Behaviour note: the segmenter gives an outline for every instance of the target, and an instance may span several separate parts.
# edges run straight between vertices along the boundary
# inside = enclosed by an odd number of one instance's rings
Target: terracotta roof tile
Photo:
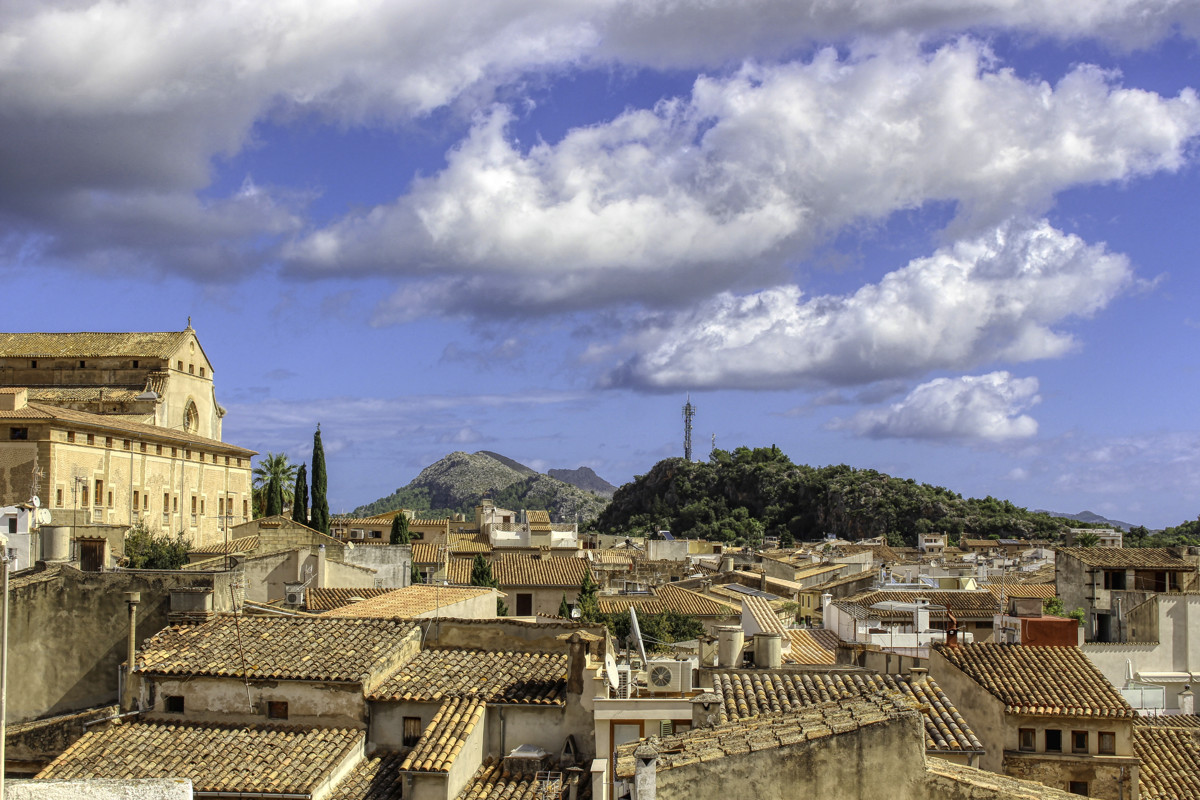
[[[186,331],[130,333],[120,332],[78,332],[58,333],[40,332],[18,333],[0,333],[0,358],[24,357],[29,358],[102,358],[126,356],[130,357],[169,358],[188,338],[192,332]]]
[[[99,778],[128,779],[172,777],[190,779],[196,792],[247,792],[311,794],[352,751],[363,744],[364,732],[344,729],[305,729],[181,723],[134,723],[117,723],[84,735],[37,775],[38,779],[74,780]]]
[[[990,643],[977,643],[950,647],[935,645],[937,652],[1007,706],[1009,714],[1134,718],[1135,712],[1118,691],[1077,647],[1055,646],[1027,646]]]
[[[401,771],[448,772],[486,710],[485,702],[474,696],[448,698],[438,710],[417,743],[401,764]]]
[[[441,564],[445,557],[445,550],[444,546],[433,543],[425,542],[415,542],[411,544],[412,560],[414,564],[427,565]]]
[[[563,705],[566,693],[567,657],[565,653],[527,653],[458,649],[431,649],[423,651],[386,678],[370,695],[370,699],[380,701],[439,701],[449,697],[476,696],[488,703],[507,704]]]
[[[983,745],[938,684],[929,677],[898,676],[856,672],[804,673],[754,671],[750,672],[729,671],[713,673],[714,692],[721,701],[720,721],[724,723],[780,712],[795,712],[821,703],[871,695],[886,690],[897,692],[907,698],[923,717],[927,752],[982,752]]]
[[[578,589],[582,584],[584,575],[588,570],[588,564],[585,559],[573,556],[553,556],[538,558],[522,554],[506,554],[494,559],[491,563],[493,576],[501,588],[534,586]],[[472,563],[471,559],[455,559],[450,562],[449,579],[451,583],[462,584],[469,583]]]
[[[1200,715],[1192,714],[1165,714],[1157,716],[1138,716],[1135,720],[1135,724],[1141,726],[1154,727],[1200,729]]]
[[[627,549],[617,549],[607,548],[605,549],[596,549],[586,551],[588,557],[593,563],[604,564],[613,564],[632,565],[636,557],[640,557],[643,555]]]
[[[663,737],[654,743],[658,754],[657,768],[659,772],[704,761],[745,754],[765,749],[773,749],[809,740],[845,733],[852,733],[864,726],[886,722],[914,712],[908,701],[894,693],[864,695],[802,708],[795,713],[742,719],[708,728],[697,728],[684,733]],[[615,774],[619,777],[632,777],[635,769],[634,751],[641,745],[638,741],[617,747]]]
[[[387,593],[393,590],[381,588],[354,587],[350,588],[323,588],[309,587],[305,593],[306,609],[311,612],[323,612],[342,607],[358,601],[350,598],[373,598]]]
[[[526,520],[531,532],[539,532],[544,533],[551,531],[551,520],[548,512],[544,510],[528,510],[526,513]]]
[[[339,606],[323,613],[323,617],[382,618],[412,618],[451,605],[494,593],[492,589],[483,587],[462,586],[414,585],[407,587],[391,590],[355,603]]]
[[[383,752],[376,757],[363,759],[355,767],[338,785],[326,800],[402,800],[403,781],[399,770],[404,757],[398,753]]]
[[[488,758],[475,774],[470,782],[458,796],[457,800],[540,800],[546,796],[539,791],[539,785],[535,779],[537,775],[515,771],[504,762],[493,758]],[[591,782],[586,773],[581,776],[576,796],[578,800],[592,800]],[[570,791],[564,791],[561,797],[567,797]],[[568,773],[563,773],[564,780],[569,780]]]
[[[1127,568],[1172,569],[1178,570],[1195,569],[1195,565],[1173,552],[1171,548],[1121,548],[1099,547],[1071,547],[1056,549],[1056,553],[1075,558],[1088,566],[1104,568]]]
[[[448,540],[451,553],[455,554],[466,553],[472,554],[479,553],[487,554],[492,552],[492,545],[486,534],[480,533],[463,534],[453,533],[448,535]]]
[[[1139,797],[1143,800],[1200,800],[1200,743],[1197,732],[1192,729],[1139,726],[1134,727],[1133,745],[1135,754],[1142,760],[1139,775]]]
[[[998,597],[1003,596],[1009,598],[1036,598],[1045,600],[1057,597],[1056,585],[1052,583],[1029,583],[1014,581],[1004,581],[982,584],[982,588],[986,589]]]
[[[369,684],[378,671],[390,660],[413,625],[401,621],[368,619],[333,619],[322,617],[272,617],[242,616],[235,622],[233,615],[223,615],[198,625],[168,627],[152,637],[138,654],[138,672],[157,674],[243,677],[243,651],[246,673],[250,679],[318,680],[355,682]]]
[[[737,616],[740,612],[739,607],[731,603],[720,601],[687,589],[667,583],[655,588],[655,593],[662,601],[666,609],[686,616],[711,617],[726,617]]]
[[[839,638],[834,631],[822,629],[791,629],[787,631],[791,644],[790,650],[782,655],[784,663],[836,665]]]
[[[143,391],[145,383],[134,386],[81,386],[77,387],[59,386],[48,387],[34,386],[28,387],[28,400],[38,402],[83,402],[103,400],[114,403],[135,401]]]
[[[938,606],[948,608],[959,618],[985,618],[989,620],[1001,610],[997,596],[986,590],[969,591],[939,590],[924,591],[906,590],[869,590],[844,599],[840,603],[857,605],[868,610],[872,605],[883,602],[915,603],[919,598],[928,599],[931,605],[931,615],[939,610]],[[872,610],[869,615],[890,619],[889,613]],[[911,619],[911,612],[895,612],[898,616]]]
[[[220,555],[236,553],[245,553],[257,550],[259,543],[259,539],[257,535],[235,538],[227,542],[221,542],[189,550],[189,554],[200,555],[207,555],[211,554]]]
[[[767,600],[761,597],[748,595],[743,598],[742,612],[752,617],[759,630],[766,633],[772,633],[780,635],[782,644],[785,648],[790,648],[790,637],[775,611]]]
[[[639,614],[664,614],[666,609],[661,599],[654,596],[598,595],[597,600],[600,611],[607,614],[627,612],[631,606],[636,608]]]

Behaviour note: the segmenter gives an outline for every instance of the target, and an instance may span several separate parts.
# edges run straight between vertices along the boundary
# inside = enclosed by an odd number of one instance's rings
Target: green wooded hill
[[[947,489],[844,465],[817,468],[795,464],[775,446],[755,449],[740,447],[731,452],[715,449],[708,462],[689,462],[679,457],[660,461],[648,473],[617,489],[610,505],[601,514],[593,527],[604,533],[644,534],[658,530],[670,530],[675,537],[703,538],[739,543],[757,543],[767,534],[789,535],[798,541],[818,539],[829,533],[850,541],[884,535],[892,545],[914,545],[919,532],[949,533],[952,543],[960,538],[1056,538],[1075,522],[1037,513],[991,497],[966,499]]]

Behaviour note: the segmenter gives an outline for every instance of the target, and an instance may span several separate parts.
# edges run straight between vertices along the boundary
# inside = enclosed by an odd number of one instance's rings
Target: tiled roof
[[[476,696],[488,703],[507,704],[563,705],[566,692],[567,657],[565,653],[527,653],[458,649],[429,649],[423,651],[386,678],[370,695],[370,699],[384,701],[435,701],[458,696]]]
[[[986,589],[998,597],[1003,596],[1009,598],[1034,598],[1046,600],[1057,596],[1056,585],[1052,583],[1047,584],[1027,583],[1012,581],[1005,581],[1001,583],[997,582],[982,584],[982,588]]]
[[[528,510],[526,513],[526,520],[531,532],[539,532],[544,533],[551,531],[551,523],[549,513],[544,510]]]
[[[411,544],[412,560],[414,564],[428,565],[441,564],[445,557],[445,551],[444,546],[432,543],[424,542],[415,542]]]
[[[1136,725],[1133,734],[1134,753],[1142,760],[1139,775],[1139,797],[1143,800],[1200,800],[1200,743],[1195,730],[1179,728],[1153,727]]]
[[[1200,729],[1200,715],[1192,714],[1166,714],[1155,716],[1138,716],[1135,720],[1135,724],[1140,726],[1155,727],[1177,728]]]
[[[888,563],[895,563],[902,560],[902,555],[897,550],[886,544],[878,545],[866,545],[850,544],[837,546],[839,550],[847,555],[851,555],[863,552],[871,552],[873,561]]]
[[[350,588],[319,588],[311,587],[305,590],[306,609],[311,612],[322,612],[342,607],[358,601],[350,598],[371,598],[386,594],[393,590],[381,588],[356,587]]]
[[[368,683],[382,665],[388,662],[412,626],[402,621],[367,619],[333,619],[322,617],[270,617],[222,615],[204,624],[168,627],[152,637],[138,654],[138,671],[157,674],[243,677],[243,656],[246,674],[251,679],[320,680]]]
[[[504,762],[490,757],[482,765],[462,792],[458,795],[457,800],[541,800],[546,796],[540,792],[535,773],[516,772]],[[585,772],[581,777],[576,796],[578,800],[592,800],[591,781]],[[569,797],[569,790],[564,790],[562,797]],[[563,773],[564,780],[569,780],[569,773]]]
[[[661,599],[651,596],[600,595],[597,598],[599,609],[602,613],[610,614],[626,612],[631,607],[637,608],[639,614],[660,614],[665,613],[666,609]]]
[[[448,540],[451,552],[456,554],[461,553],[488,553],[492,552],[492,546],[486,534],[480,533],[461,534],[453,533],[448,535]]]
[[[1135,712],[1116,689],[1077,647],[1055,646],[1026,646],[989,643],[977,643],[950,647],[935,645],[937,652],[1007,706],[1010,714],[1133,718]]]
[[[28,387],[27,400],[38,402],[83,402],[103,400],[115,403],[134,401],[143,392],[144,383],[136,386],[93,386],[71,387],[64,386],[42,387]]]
[[[802,591],[819,591],[822,593],[831,589],[856,582],[865,581],[869,583],[877,577],[876,572],[872,570],[867,570],[853,574],[841,576],[821,584],[809,587]]]
[[[1099,547],[1070,547],[1068,548],[1057,548],[1056,552],[1060,555],[1067,555],[1075,558],[1088,566],[1104,568],[1187,569],[1194,569],[1195,565],[1176,554],[1169,548],[1121,548]]]
[[[171,332],[119,333],[111,332],[80,332],[58,333],[35,332],[25,333],[0,333],[0,358],[24,357],[31,358],[87,358],[130,357],[168,358],[185,342],[192,332],[187,330]]]
[[[837,651],[840,640],[834,631],[822,629],[789,629],[787,633],[791,642],[790,650],[782,655],[784,663],[809,664],[836,664]]]
[[[229,541],[204,546],[189,550],[189,554],[200,555],[207,555],[211,554],[222,555],[229,553],[244,553],[256,550],[259,544],[259,538],[256,534],[252,536],[240,537]]]
[[[522,554],[506,554],[493,560],[491,564],[493,576],[501,588],[534,586],[577,589],[582,585],[584,575],[588,570],[588,564],[585,559],[573,556],[553,556],[537,558]],[[451,583],[465,584],[469,582],[472,563],[470,559],[456,559],[450,563],[449,578]]]
[[[699,593],[668,583],[655,587],[655,593],[662,601],[666,609],[683,615],[706,617],[721,617],[736,616],[741,610],[734,604],[716,600]]]
[[[663,771],[729,756],[747,755],[751,752],[778,748],[838,734],[852,733],[864,726],[886,722],[914,712],[906,700],[895,694],[861,696],[804,708],[794,714],[763,716],[731,722],[708,728],[697,728],[684,733],[663,737],[654,743],[658,754],[657,771]],[[615,775],[625,778],[632,777],[635,770],[634,751],[641,745],[638,741],[617,747]]]
[[[806,673],[729,671],[713,673],[713,690],[721,702],[720,720],[724,723],[779,712],[793,712],[821,703],[869,695],[885,690],[892,690],[908,698],[923,716],[927,750],[937,752],[978,752],[983,750],[982,744],[941,688],[932,678],[855,672]]]
[[[931,607],[931,613],[938,611],[938,606],[948,608],[958,617],[985,617],[989,619],[1001,610],[998,598],[989,591],[943,590],[920,591],[912,590],[871,590],[846,598],[843,602],[857,605],[866,608],[878,603],[886,602],[915,603],[920,597],[929,600]],[[911,618],[911,612],[903,612],[899,615]],[[879,616],[882,614],[872,612],[872,616]]]
[[[257,792],[275,794],[311,794],[354,749],[361,746],[364,735],[361,731],[338,729],[307,729],[183,723],[160,724],[135,722],[114,724],[84,735],[37,775],[38,779],[78,780],[100,778],[117,779],[172,778],[191,779],[195,792]]]
[[[493,593],[492,588],[465,586],[414,585],[407,587],[391,590],[358,602],[338,607],[322,613],[323,617],[383,618],[412,618],[447,606]]]
[[[617,549],[607,548],[605,549],[596,549],[586,551],[588,557],[593,563],[606,564],[613,564],[632,565],[636,556],[642,555],[626,549]]]
[[[337,786],[326,800],[402,800],[403,780],[399,770],[404,757],[400,753],[382,752],[376,757],[363,759],[355,767]]]
[[[419,741],[409,753],[401,765],[402,771],[448,772],[465,744],[466,740],[474,730],[485,712],[487,706],[477,697],[468,696],[448,698],[441,706],[423,733]]]
[[[748,595],[743,598],[743,613],[749,613],[757,626],[762,632],[779,634],[785,649],[790,647],[790,637],[771,605],[764,598]]]
[[[43,419],[76,424],[149,438],[192,445],[201,450],[246,457],[254,456],[257,452],[175,429],[133,421],[125,415],[97,415],[64,407],[30,402],[25,408],[9,411],[0,411],[0,419]]]

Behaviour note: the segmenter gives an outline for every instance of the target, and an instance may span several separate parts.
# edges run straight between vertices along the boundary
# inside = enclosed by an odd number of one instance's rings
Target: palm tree
[[[1079,547],[1096,547],[1100,540],[1098,534],[1088,531],[1075,535],[1074,544]]]
[[[277,480],[282,490],[284,505],[289,507],[293,500],[293,492],[298,466],[290,463],[286,453],[276,453],[267,452],[252,472],[255,495],[255,509],[263,509],[265,504],[265,490],[272,480]]]

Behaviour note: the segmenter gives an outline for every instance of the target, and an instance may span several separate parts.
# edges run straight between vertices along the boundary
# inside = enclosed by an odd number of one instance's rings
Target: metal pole
[[[6,756],[5,751],[7,700],[8,625],[9,617],[9,576],[7,548],[7,537],[0,534],[0,569],[3,573],[0,583],[2,583],[2,600],[3,610],[0,614],[0,800],[4,798],[4,769]]]

